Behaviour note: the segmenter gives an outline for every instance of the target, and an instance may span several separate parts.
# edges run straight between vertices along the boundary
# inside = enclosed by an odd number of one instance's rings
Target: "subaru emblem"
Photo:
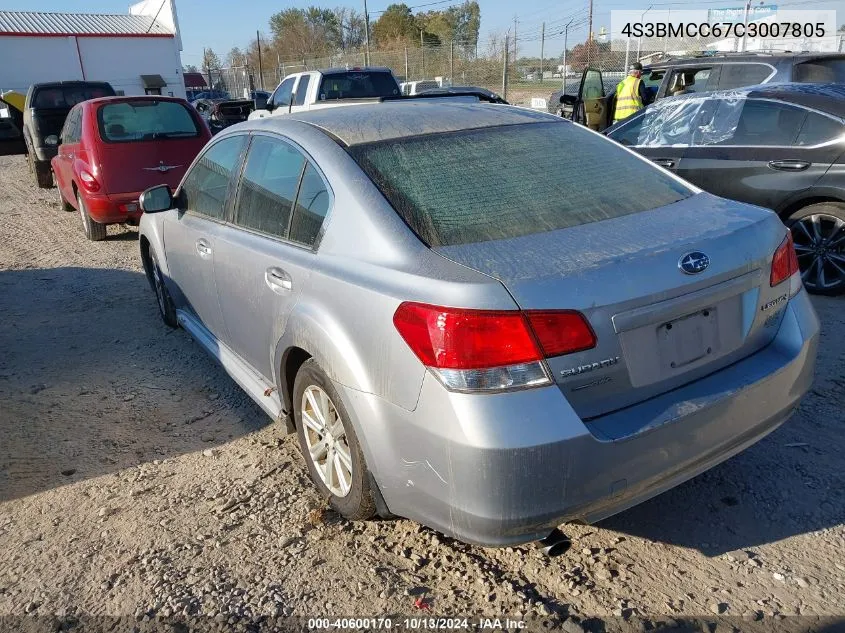
[[[679,268],[686,274],[692,275],[700,273],[707,269],[710,263],[709,257],[704,253],[697,251],[693,251],[682,256],[678,263]]]

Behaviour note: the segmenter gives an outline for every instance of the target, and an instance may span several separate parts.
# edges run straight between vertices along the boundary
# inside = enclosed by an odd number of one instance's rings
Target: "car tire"
[[[92,241],[103,241],[106,237],[106,225],[92,220],[86,208],[81,196],[77,191],[77,208],[81,217],[85,234],[88,239]]]
[[[60,208],[64,211],[71,212],[75,210],[73,206],[69,203],[68,203],[63,194],[61,188],[57,183],[56,187],[58,194]]]
[[[39,188],[46,189],[52,188],[54,186],[52,169],[49,164],[46,165],[37,163],[32,159],[29,160],[30,164],[36,183]]]
[[[309,359],[300,367],[295,379],[293,393],[293,407],[300,447],[310,475],[321,496],[329,501],[331,506],[347,520],[366,520],[376,516],[376,501],[370,486],[371,477],[362,451],[348,414],[338,393],[331,381],[315,360]],[[325,423],[326,418],[331,422],[328,428]]]
[[[803,281],[806,289],[810,293],[830,296],[845,293],[845,203],[837,202],[823,202],[804,207],[790,215],[786,222],[792,233]]]

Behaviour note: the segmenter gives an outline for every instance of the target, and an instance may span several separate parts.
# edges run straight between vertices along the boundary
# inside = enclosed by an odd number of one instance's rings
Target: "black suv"
[[[99,97],[114,96],[115,92],[111,85],[105,82],[75,81],[64,81],[31,85],[26,96],[23,120],[23,132],[30,170],[40,188],[50,188],[53,184],[53,180],[50,161],[56,155],[60,141],[59,137],[66,118],[73,106],[80,102]]]
[[[824,83],[845,83],[845,54],[831,53],[747,52],[743,53],[719,53],[680,57],[666,57],[644,65],[642,78],[649,94],[648,102],[674,95],[728,90],[773,82]],[[605,84],[600,70],[589,68],[584,71],[577,95],[563,95],[558,97],[560,105],[572,107],[571,118],[596,130],[603,130],[612,123],[615,81]],[[570,111],[568,107],[563,110],[568,115]],[[560,93],[553,93],[552,100]]]

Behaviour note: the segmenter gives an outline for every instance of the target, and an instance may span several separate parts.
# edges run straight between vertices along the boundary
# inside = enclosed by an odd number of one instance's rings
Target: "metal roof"
[[[46,13],[31,12],[0,11],[0,35],[141,35],[173,35],[172,32],[149,16],[121,14]]]

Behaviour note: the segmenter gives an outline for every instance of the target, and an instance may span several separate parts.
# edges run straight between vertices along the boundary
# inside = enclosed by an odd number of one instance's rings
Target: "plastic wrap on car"
[[[650,106],[644,115],[637,143],[641,147],[655,147],[701,145],[709,145],[721,143],[732,138],[736,130],[741,112],[746,100],[746,93],[738,92],[720,92],[718,100],[709,95],[663,99]]]

